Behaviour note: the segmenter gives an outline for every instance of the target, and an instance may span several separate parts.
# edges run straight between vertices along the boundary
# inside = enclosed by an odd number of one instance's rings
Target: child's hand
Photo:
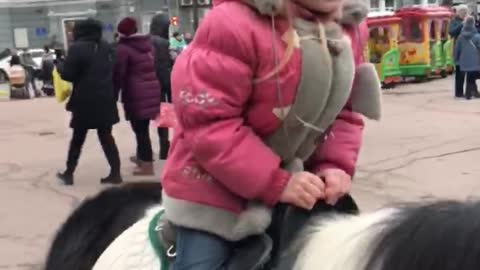
[[[351,184],[352,180],[350,175],[348,175],[345,171],[338,169],[326,169],[319,174],[320,178],[321,176],[325,182],[325,193],[326,203],[331,205],[335,205],[339,199],[350,192],[351,188]]]
[[[300,172],[292,175],[280,198],[280,202],[288,203],[304,209],[311,210],[319,199],[325,198],[325,186],[323,182],[319,176],[312,174],[308,172]]]

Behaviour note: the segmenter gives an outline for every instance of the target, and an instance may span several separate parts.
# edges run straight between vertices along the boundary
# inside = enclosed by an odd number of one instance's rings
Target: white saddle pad
[[[168,270],[166,269],[161,269],[161,265],[160,260],[156,254],[150,242],[148,235],[149,223],[162,208],[160,205],[147,210],[145,216],[125,231],[118,237],[112,243],[102,254],[93,268],[93,270],[160,270]]]

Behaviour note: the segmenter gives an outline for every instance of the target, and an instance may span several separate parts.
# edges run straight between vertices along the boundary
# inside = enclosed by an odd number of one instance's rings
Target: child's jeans
[[[177,227],[176,258],[172,270],[224,270],[231,254],[232,248],[232,243],[222,239],[214,235],[205,232],[179,227]]]

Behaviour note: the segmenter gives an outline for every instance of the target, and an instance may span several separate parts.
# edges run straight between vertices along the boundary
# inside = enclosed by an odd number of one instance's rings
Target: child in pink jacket
[[[224,269],[232,249],[231,243],[250,236],[264,233],[271,220],[269,209],[281,202],[310,210],[319,199],[332,204],[349,192],[362,137],[363,122],[361,114],[371,118],[379,118],[378,102],[379,84],[372,66],[362,66],[362,45],[366,40],[365,24],[359,24],[366,14],[366,7],[353,8],[351,18],[340,18],[341,0],[219,0],[203,21],[195,36],[195,40],[178,58],[172,74],[172,94],[179,122],[162,178],[165,213],[168,220],[178,227],[176,270]],[[352,10],[351,2],[342,8]]]

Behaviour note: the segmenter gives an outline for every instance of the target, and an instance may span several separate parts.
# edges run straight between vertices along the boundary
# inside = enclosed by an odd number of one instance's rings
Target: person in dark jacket
[[[63,65],[65,61],[65,53],[63,49],[55,49],[55,57],[54,62],[55,66],[59,65]]]
[[[161,102],[172,102],[171,93],[171,86],[170,77],[173,65],[173,61],[171,57],[169,39],[169,34],[170,20],[167,14],[158,14],[152,18],[150,26],[150,32],[155,50],[155,66],[157,77],[160,82],[161,88],[162,89]],[[160,159],[165,160],[167,157],[170,146],[168,128],[158,128],[158,132],[160,140]]]
[[[467,81],[465,93],[466,99],[471,99],[472,95],[478,98],[480,96],[477,91],[476,80],[478,77],[480,70],[480,35],[476,30],[474,17],[470,16],[466,18],[466,19],[460,35],[457,39],[455,47],[455,54],[454,52],[455,61],[462,71],[466,73]]]
[[[468,14],[468,7],[465,5],[459,5],[455,7],[455,16],[450,22],[448,30],[449,31],[449,35],[453,38],[455,42],[459,36],[462,30],[463,26],[463,22],[465,18]],[[460,68],[460,66],[456,62],[455,77],[455,97],[460,98],[464,97],[464,92],[463,87],[464,89],[465,73]]]
[[[154,175],[153,162],[153,154],[149,131],[150,121],[156,118],[160,111],[160,107],[161,91],[154,64],[154,51],[150,35],[143,35],[137,34],[137,23],[134,18],[128,17],[119,22],[118,31],[120,38],[116,48],[116,59],[114,80],[116,91],[121,91],[123,103],[127,120],[129,120],[136,136],[137,146],[136,159],[134,159],[138,166],[133,173],[135,175]]]
[[[48,96],[53,96],[54,94],[53,83],[53,75],[52,75],[54,67],[54,55],[51,51],[49,46],[45,44],[44,49],[44,55],[42,56],[41,69],[41,76],[40,76],[43,81],[42,91]]]
[[[112,126],[120,121],[116,104],[117,98],[114,91],[113,79],[114,57],[113,52],[109,44],[102,39],[102,23],[93,19],[87,19],[76,23],[73,32],[74,42],[70,47],[64,63],[58,60],[57,64],[61,77],[65,80],[73,83],[74,87],[70,98],[67,104],[67,110],[72,113],[70,126],[73,130],[73,136],[71,140],[68,155],[66,171],[57,175],[66,185],[73,185],[73,177],[88,130],[93,129],[97,130],[99,140],[110,166],[111,171],[108,177],[101,179],[101,183],[108,183],[117,184],[122,182],[119,153],[112,132]]]
[[[22,52],[24,53],[20,55],[21,62],[27,73],[27,80],[34,91],[36,97],[40,97],[42,95],[41,91],[38,90],[36,84],[36,78],[38,74],[36,71],[38,67],[37,63],[33,60],[32,54],[30,53],[28,49],[26,49]]]

